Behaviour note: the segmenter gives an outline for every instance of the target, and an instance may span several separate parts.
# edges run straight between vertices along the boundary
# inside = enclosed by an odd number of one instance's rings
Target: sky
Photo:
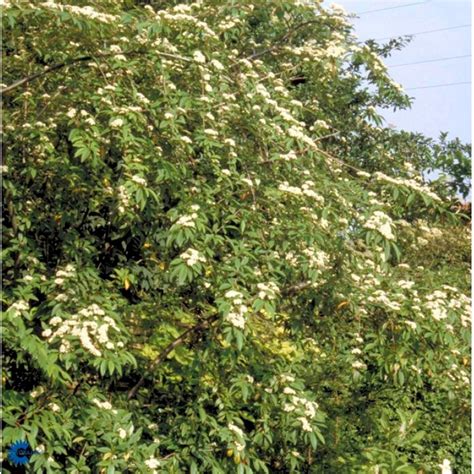
[[[342,5],[347,12],[355,13],[359,16],[351,20],[355,26],[355,33],[361,41],[371,38],[376,39],[447,28],[447,30],[415,35],[410,43],[403,49],[395,52],[385,62],[392,78],[403,86],[408,94],[414,98],[412,109],[394,112],[384,110],[382,114],[387,122],[399,129],[423,133],[436,139],[441,131],[448,132],[451,139],[457,137],[466,142],[471,142],[471,84],[460,84],[433,88],[428,86],[471,81],[471,48],[471,27],[463,25],[471,25],[471,5],[469,0],[401,0],[397,1],[379,0],[337,0],[337,4]],[[442,58],[442,61],[405,65],[407,63],[425,61]],[[324,1],[325,6],[336,2]],[[464,56],[460,58],[446,59],[454,56]]]

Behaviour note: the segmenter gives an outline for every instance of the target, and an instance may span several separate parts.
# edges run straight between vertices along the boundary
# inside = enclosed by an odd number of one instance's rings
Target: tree
[[[212,1],[191,3],[96,0],[85,4],[4,2],[4,110],[3,221],[4,231],[3,362],[5,446],[25,438],[38,453],[30,457],[34,472],[216,472],[433,472],[445,460],[462,473],[469,467],[469,359],[470,355],[469,230],[453,208],[456,188],[425,183],[423,175],[445,151],[407,134],[386,129],[375,107],[407,107],[411,101],[389,77],[381,59],[391,49],[357,42],[346,14],[337,6],[326,10],[318,2]],[[454,145],[460,164],[467,161],[468,146]],[[466,170],[448,165],[447,170],[463,182]]]

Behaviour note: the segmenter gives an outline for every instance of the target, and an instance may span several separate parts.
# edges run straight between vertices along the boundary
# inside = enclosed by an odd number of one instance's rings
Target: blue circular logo
[[[29,461],[32,455],[36,453],[31,448],[28,442],[23,440],[19,440],[12,444],[8,451],[8,458],[13,464],[17,466],[26,465]]]

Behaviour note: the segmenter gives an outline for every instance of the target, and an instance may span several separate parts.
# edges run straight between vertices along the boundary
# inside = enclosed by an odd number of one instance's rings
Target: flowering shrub
[[[453,213],[454,191],[465,183],[463,170],[446,157],[451,153],[465,161],[468,148],[420,143],[412,136],[384,128],[374,107],[407,107],[410,100],[390,78],[382,61],[391,48],[357,42],[347,14],[339,7],[323,8],[317,1],[235,2],[209,0],[191,3],[96,0],[85,3],[4,1],[4,138],[6,157],[3,167],[4,245],[3,332],[4,446],[25,438],[38,453],[31,456],[31,472],[103,473],[126,472],[200,473],[347,472],[377,473],[469,472],[470,355],[469,234],[462,215]],[[446,186],[446,180],[424,183],[423,172],[446,162],[456,187]]]

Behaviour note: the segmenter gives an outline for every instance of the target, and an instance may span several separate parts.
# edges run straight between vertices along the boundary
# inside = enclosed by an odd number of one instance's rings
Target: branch
[[[193,333],[208,326],[218,319],[219,315],[217,314],[211,316],[192,327],[188,329],[173,341],[153,360],[148,369],[150,371],[152,370],[163,362],[170,352],[183,343],[188,336]],[[145,381],[145,375],[143,375],[133,388],[128,392],[127,399],[129,400],[135,397],[136,394]]]
[[[90,55],[68,60],[49,67],[42,71],[23,78],[16,81],[10,85],[0,89],[1,94],[7,93],[21,86],[55,71],[63,68],[99,58],[113,56],[119,53],[104,53],[93,56]],[[176,59],[187,62],[192,62],[192,60],[188,58],[163,52],[155,52],[157,55],[172,59]],[[147,54],[147,51],[129,51],[120,53],[120,54],[126,55],[141,54]]]
[[[285,295],[292,295],[298,292],[306,289],[312,286],[313,284],[314,283],[305,281],[285,288],[282,290],[282,294]]]
[[[284,42],[290,38],[295,32],[304,27],[310,24],[319,22],[319,19],[315,20],[311,20],[298,24],[294,28],[278,39],[276,41],[272,46],[262,51],[253,54],[243,59],[246,60],[252,60],[262,56],[269,53],[273,51],[279,47],[280,43]]]

